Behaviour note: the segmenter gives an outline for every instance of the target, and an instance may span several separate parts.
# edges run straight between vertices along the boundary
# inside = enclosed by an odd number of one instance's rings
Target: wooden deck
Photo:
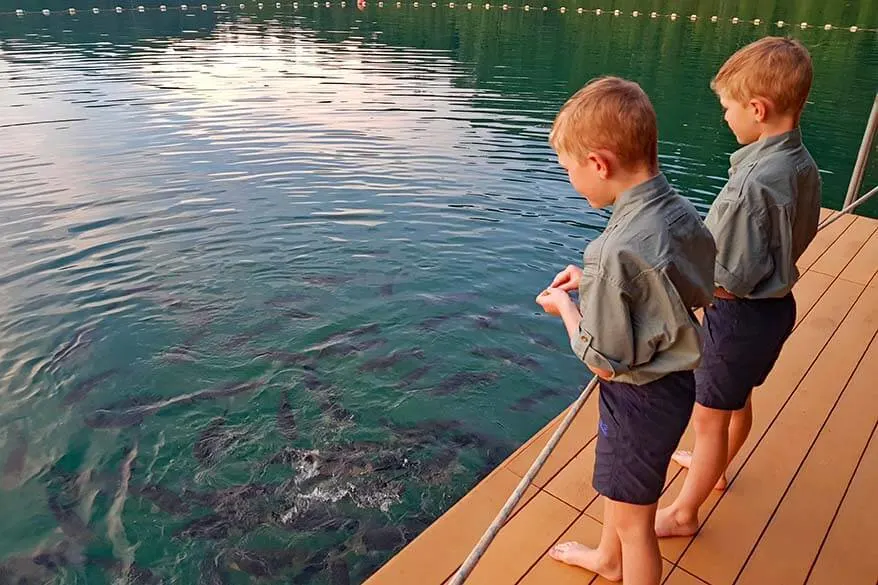
[[[878,578],[878,439],[875,435],[878,411],[878,221],[849,215],[820,232],[799,263],[803,275],[795,290],[799,311],[797,325],[768,381],[753,394],[755,417],[751,436],[729,470],[734,482],[725,493],[715,492],[705,506],[702,528],[696,537],[662,540],[667,585],[876,585]],[[578,585],[606,583],[589,572],[560,565],[545,554],[556,541],[573,539],[595,546],[599,540],[602,506],[591,485],[597,412],[596,393],[581,411],[523,501],[467,582],[471,585]],[[560,414],[414,541],[367,581],[367,585],[441,585],[448,581],[513,490],[560,421]],[[672,463],[662,504],[670,502],[680,489],[686,472]],[[680,444],[692,447],[691,427]]]

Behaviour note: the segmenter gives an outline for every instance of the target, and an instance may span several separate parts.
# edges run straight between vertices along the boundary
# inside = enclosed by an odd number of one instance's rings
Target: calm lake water
[[[267,2],[200,6],[125,3],[48,0],[0,0],[0,518],[0,583],[360,583],[576,396],[586,371],[569,353],[560,323],[541,315],[532,299],[604,226],[609,212],[592,210],[570,189],[547,144],[548,127],[564,99],[594,75],[619,74],[639,81],[654,99],[660,122],[660,159],[667,177],[704,212],[723,183],[733,142],[707,83],[724,59],[744,43],[779,30],[805,41],[815,60],[815,87],[803,123],[807,143],[822,169],[826,207],[842,201],[878,79],[878,4],[871,2],[608,2],[595,14],[596,3],[500,8],[373,3],[367,8]],[[866,183],[878,180],[876,157]]]

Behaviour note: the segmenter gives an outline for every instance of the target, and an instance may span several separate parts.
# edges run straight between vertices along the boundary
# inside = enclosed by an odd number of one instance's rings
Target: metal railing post
[[[878,93],[876,93],[875,99],[866,128],[845,199],[843,207],[846,207],[853,202],[859,192],[862,184],[869,155],[875,137],[878,132]]]

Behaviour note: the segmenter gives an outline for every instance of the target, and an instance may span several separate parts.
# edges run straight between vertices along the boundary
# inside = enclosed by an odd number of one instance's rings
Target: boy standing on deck
[[[714,241],[693,206],[671,187],[658,167],[656,115],[647,96],[636,83],[616,78],[604,78],[590,82],[564,105],[554,123],[550,140],[575,189],[597,208],[613,205],[613,211],[604,233],[585,248],[583,269],[569,265],[536,300],[547,313],[562,317],[576,355],[600,378],[600,413],[593,484],[597,492],[607,498],[601,542],[595,550],[576,543],[561,543],[549,553],[557,560],[582,567],[617,582],[624,575],[626,585],[659,585],[662,566],[654,525],[656,511],[670,459],[689,421],[695,398],[694,370],[701,358],[699,327],[691,308],[705,306],[712,300],[715,253]],[[578,288],[580,307],[567,294]]]
[[[751,391],[765,381],[795,323],[796,307],[791,291],[799,275],[795,263],[817,233],[821,188],[817,166],[803,144],[798,124],[812,83],[812,66],[808,51],[796,40],[768,36],[739,50],[725,63],[711,83],[725,110],[725,119],[740,144],[746,145],[732,155],[728,183],[715,200],[706,221],[717,243],[715,303],[704,312],[705,339],[704,358],[696,373],[697,400],[692,419],[695,432],[694,453],[677,452],[673,459],[690,470],[677,500],[657,514],[656,530],[659,537],[693,535],[699,528],[698,511],[713,489],[726,488],[725,470],[745,441],[752,425]]]

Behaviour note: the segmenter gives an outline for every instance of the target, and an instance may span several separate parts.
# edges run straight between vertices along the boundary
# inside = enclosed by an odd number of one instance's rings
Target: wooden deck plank
[[[585,510],[594,500],[598,496],[592,485],[592,475],[595,459],[595,438],[593,434],[591,439],[581,437],[581,441],[588,441],[584,449],[559,472],[543,489],[580,511]]]
[[[518,583],[518,585],[586,585],[592,582],[595,578],[594,574],[579,568],[568,566],[551,558],[545,553]],[[573,524],[556,542],[576,541],[589,546],[597,546],[600,540],[602,525],[587,515],[581,515]]]
[[[441,583],[454,572],[479,539],[520,481],[519,477],[505,469],[500,469],[487,477],[438,520],[407,546],[365,583],[369,585],[398,585],[408,583]],[[531,486],[517,509],[521,509],[539,491]]]
[[[869,218],[857,217],[850,226],[809,269],[809,270],[833,276],[839,276],[856,256],[878,228],[878,224]]]
[[[869,283],[875,276],[878,271],[878,231],[876,231],[866,243],[860,251],[840,274],[840,278],[863,284]]]
[[[878,515],[875,502],[875,487],[878,483],[878,437],[874,433],[824,543],[806,585],[874,585],[878,580],[878,555],[875,548],[878,537]]]
[[[735,579],[774,511],[839,395],[843,390],[878,328],[878,289],[874,289],[857,302],[814,365],[776,419],[736,480],[734,488],[726,492],[679,563],[685,569],[713,585],[731,585]],[[835,286],[847,281],[836,281]]]
[[[831,246],[844,232],[853,223],[855,216],[848,215],[831,224],[823,230],[819,231],[814,239],[796,264],[801,272],[810,268]]]
[[[706,585],[705,582],[690,574],[677,566],[666,581],[664,581],[664,585]]]
[[[467,580],[467,585],[495,585],[499,583],[516,583],[531,567],[573,523],[579,515],[578,511],[547,493],[541,491],[525,506],[523,510],[504,526],[493,543]],[[461,564],[464,559],[465,553],[460,559]]]
[[[584,445],[583,437],[591,437],[595,434],[598,422],[598,391],[595,391],[584,405],[563,437],[552,454],[547,460],[543,468],[534,480],[534,484],[540,487],[544,486],[563,468],[578,455]],[[527,474],[528,469],[552,436],[545,432],[540,438],[532,443],[506,466],[510,471],[522,477]]]
[[[808,271],[801,275],[799,280],[794,287],[793,292],[797,307],[796,325],[797,327],[831,285],[834,280],[833,277],[815,272]]]
[[[878,411],[878,395],[875,391],[875,381],[878,377],[878,341],[874,339],[821,432],[738,580],[736,585],[760,585],[766,583],[803,583],[816,556],[819,548],[874,428]]]
[[[750,435],[728,470],[728,475],[733,482],[742,462],[749,456],[789,397],[803,378],[812,364],[843,320],[863,289],[859,284],[836,280],[800,324],[787,342],[772,372],[764,384],[753,392],[754,418]],[[663,557],[677,562],[692,538],[664,538],[660,543]],[[668,506],[679,494],[686,476],[684,471],[676,478],[662,496],[659,506]],[[702,508],[701,521],[711,512],[719,500],[721,493],[713,492]],[[691,437],[691,428],[683,438]]]

